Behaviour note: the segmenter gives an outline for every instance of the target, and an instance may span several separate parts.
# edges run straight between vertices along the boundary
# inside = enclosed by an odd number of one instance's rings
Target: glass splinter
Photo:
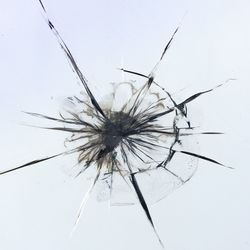
[[[80,218],[84,206],[96,184],[100,182],[110,190],[108,196],[111,200],[121,183],[132,190],[137,198],[162,247],[164,247],[157,233],[146,202],[151,199],[147,192],[149,188],[148,181],[156,177],[158,182],[162,181],[164,189],[158,196],[151,190],[154,202],[165,197],[167,193],[189,181],[197,169],[193,165],[186,168],[183,162],[181,169],[174,163],[180,156],[204,160],[221,166],[227,167],[219,162],[205,156],[180,148],[184,138],[198,134],[213,135],[222,133],[218,132],[192,132],[195,128],[191,126],[187,111],[187,104],[204,94],[208,93],[221,86],[221,84],[211,89],[197,93],[178,103],[173,98],[168,91],[156,82],[154,76],[155,72],[170,46],[179,28],[177,27],[152,71],[147,75],[132,70],[120,69],[126,73],[136,75],[147,80],[142,87],[137,89],[132,83],[128,82],[121,83],[114,86],[112,105],[108,108],[98,103],[88,86],[87,82],[70,51],[57,30],[48,17],[47,12],[41,0],[39,0],[47,23],[67,57],[73,70],[79,78],[88,97],[69,96],[68,100],[73,106],[72,110],[67,111],[67,116],[60,114],[60,119],[36,113],[24,112],[29,115],[59,123],[65,126],[42,127],[46,129],[65,131],[72,134],[66,141],[73,142],[79,142],[78,146],[64,152],[40,159],[33,160],[17,167],[0,172],[0,176],[60,156],[78,153],[78,164],[82,167],[77,176],[81,174],[87,169],[96,168],[95,177],[88,191],[85,195],[77,215],[76,226]],[[126,86],[131,94],[119,108],[115,107],[116,98],[119,88]],[[128,204],[127,200],[120,203]]]

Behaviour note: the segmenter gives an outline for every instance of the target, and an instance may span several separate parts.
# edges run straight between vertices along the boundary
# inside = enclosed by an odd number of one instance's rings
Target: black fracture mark
[[[51,30],[55,36],[62,49],[65,53],[72,67],[74,72],[77,74],[83,85],[91,101],[91,102],[96,110],[97,111],[106,119],[108,119],[107,118],[103,111],[96,100],[89,88],[87,84],[87,81],[82,73],[79,68],[74,58],[69,49],[62,38],[57,30],[50,20],[48,16],[47,12],[41,0],[39,0],[40,4],[42,8],[48,25]]]
[[[61,156],[65,155],[69,155],[78,152],[82,149],[82,146],[80,146],[75,148],[74,148],[70,150],[66,151],[47,157],[41,159],[37,159],[26,163],[17,167],[7,170],[0,172],[0,175],[2,175],[19,170],[39,163],[42,162],[55,158]]]
[[[127,73],[139,76],[145,78],[147,78],[149,81],[150,77],[148,76],[147,76],[144,74],[134,71],[129,70],[122,68],[118,68],[118,70],[120,70],[126,73]],[[162,87],[156,82],[155,82],[153,77],[151,75],[151,79],[150,84],[153,83],[163,90],[165,93],[169,95],[169,93],[165,90],[166,89]]]
[[[40,128],[40,129],[53,130],[66,132],[73,133],[83,133],[86,131],[82,130],[79,130],[70,128],[62,127],[48,127],[34,126],[30,126],[29,124],[29,127]],[[89,133],[89,132],[90,131],[86,132]]]
[[[134,173],[131,173],[131,178],[130,180],[133,186],[140,203],[153,229],[162,247],[163,249],[164,247],[164,246],[156,230],[151,216],[147,205],[142,193],[140,189]]]
[[[37,113],[23,111],[23,113],[33,116],[40,118],[41,118],[54,121],[62,123],[65,123],[75,125],[89,125],[88,123],[81,121],[72,121],[64,119],[60,119],[56,118],[41,114]]]
[[[82,120],[76,116],[72,113],[68,112],[73,116],[73,114],[75,119],[71,119],[67,120],[66,118],[62,117],[62,119],[60,119],[56,118],[41,114],[37,113],[22,111],[26,114],[40,118],[41,118],[58,122],[63,123],[65,123],[73,125],[78,125],[85,126],[89,127],[93,129],[97,129],[94,126],[89,123]],[[40,128],[42,127],[37,127]],[[30,126],[29,124],[28,126]],[[47,127],[46,129],[48,129]]]
[[[172,146],[168,149],[171,151],[175,154],[176,153],[180,153],[192,156],[198,158],[199,158],[203,160],[208,161],[223,167],[231,169],[235,169],[233,167],[227,166],[213,159],[206,156],[205,156],[191,152],[183,150],[179,150],[173,149],[173,147],[176,142],[174,142]],[[159,167],[161,166],[160,164]],[[167,162],[169,162],[168,160]]]
[[[184,136],[201,135],[221,135],[225,133],[222,132],[200,132],[196,133],[179,133],[180,136]],[[147,133],[157,133],[162,134],[171,135],[173,136],[177,134],[174,132],[169,132],[160,130],[152,129],[144,129],[146,130],[141,130],[140,134]],[[191,129],[193,128],[189,128],[187,129]]]
[[[11,169],[1,172],[0,171],[0,175],[6,174],[20,169],[33,165],[37,164],[41,162],[49,160],[53,158],[55,158],[65,153],[59,153],[61,154],[57,154],[49,157],[44,158],[31,161],[15,168]]]
[[[127,154],[125,152],[123,148],[123,146],[121,146],[122,150],[122,156],[127,166],[130,173],[130,177],[129,179],[134,189],[139,200],[140,204],[142,207],[157,237],[163,249],[164,247],[164,246],[156,230],[151,216],[147,205],[143,195],[141,191],[135,176],[136,173],[133,173],[132,169],[131,168],[130,164],[128,160]]]
[[[159,60],[154,67],[151,72],[148,76],[138,73],[131,71],[127,71],[123,69],[119,69],[121,70],[128,73],[136,74],[143,77],[145,77],[149,80],[148,81],[146,85],[148,90],[150,88],[152,83],[154,83],[159,86],[158,84],[154,82],[154,73],[156,70],[158,66],[159,65],[170,46],[173,40],[175,35],[177,32],[179,28],[180,27],[177,27],[167,44],[164,49]],[[171,96],[170,98],[172,99]],[[139,98],[139,95],[138,96]]]
[[[177,32],[179,28],[179,26],[178,26],[171,37],[164,49],[159,60],[154,67],[150,74],[152,76],[156,70],[157,70],[158,66],[162,60],[170,46],[173,40],[175,35]]]
[[[208,161],[221,166],[224,167],[231,169],[235,169],[233,167],[227,166],[217,161],[212,159],[205,156],[190,152],[186,151],[182,151],[182,150],[179,151],[175,150],[175,151],[180,153],[185,154],[196,157],[197,158],[199,158],[203,160]]]
[[[233,78],[230,78],[225,81],[225,82],[218,85],[213,88],[210,89],[205,91],[199,92],[189,97],[177,106],[180,106],[181,107],[194,100],[201,95],[206,94],[204,93],[208,93],[222,86],[230,81],[237,80]]]
[[[169,41],[165,47],[165,48],[160,58],[160,62],[162,60],[165,55],[166,52],[169,48],[174,38],[174,37],[179,29],[179,27],[177,27]]]

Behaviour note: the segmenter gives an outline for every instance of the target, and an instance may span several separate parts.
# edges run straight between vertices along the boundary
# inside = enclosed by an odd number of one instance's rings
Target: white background
[[[91,88],[98,98],[109,92],[108,83],[132,78],[122,74],[116,68],[123,66],[146,74],[150,72],[174,30],[185,15],[180,29],[157,74],[157,79],[170,91],[183,98],[187,97],[185,93],[192,93],[208,89],[230,78],[238,78],[219,89],[196,100],[191,106],[200,114],[204,130],[224,131],[225,135],[200,137],[200,152],[236,169],[229,170],[200,160],[198,171],[190,182],[150,209],[157,229],[168,250],[243,250],[250,249],[250,199],[249,140],[248,127],[249,123],[250,45],[249,12],[250,4],[248,0],[218,0],[134,1],[130,0],[84,1],[75,0],[67,1],[43,1],[53,22],[65,40],[90,83]],[[70,240],[69,235],[75,221],[76,213],[82,197],[87,188],[86,181],[83,176],[77,179],[71,178],[65,169],[74,164],[74,159],[59,158],[39,165],[0,177],[0,249],[7,250],[91,250],[160,249],[160,246],[140,206],[122,207],[109,207],[109,203],[98,203],[94,197],[90,199],[76,233]],[[38,1],[22,0],[0,0],[0,92],[1,170],[12,168],[31,160],[64,151],[63,141],[68,134],[27,127],[21,124],[40,124],[38,119],[28,117],[20,111],[24,110],[52,115],[56,115],[60,108],[60,101],[65,97],[79,92],[80,87],[55,39],[43,19]],[[185,88],[186,92],[178,91]]]

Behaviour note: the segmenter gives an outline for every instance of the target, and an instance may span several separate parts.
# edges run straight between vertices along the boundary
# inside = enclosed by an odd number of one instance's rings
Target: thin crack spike
[[[157,69],[162,60],[170,46],[174,38],[174,37],[176,34],[179,28],[179,25],[175,30],[167,44],[164,49],[159,60],[154,67],[151,72],[150,75],[153,75]]]
[[[58,153],[60,154],[56,154],[49,157],[46,157],[44,158],[31,161],[20,166],[16,167],[15,168],[0,172],[0,175],[3,175],[17,170],[33,165],[37,164],[41,162],[46,161],[59,156],[65,153]]]
[[[208,161],[221,166],[224,167],[231,169],[235,169],[233,167],[227,166],[217,161],[212,159],[205,156],[190,152],[186,151],[179,150],[181,151],[173,150],[180,153],[189,155],[193,156],[197,158],[204,159],[202,160]]]
[[[28,167],[39,163],[45,161],[58,157],[63,155],[67,155],[78,152],[81,147],[81,146],[74,148],[70,150],[56,154],[55,154],[51,156],[40,159],[34,160],[26,163],[17,167],[7,170],[0,172],[0,175],[3,175],[11,172],[16,171],[20,169]]]
[[[174,38],[174,37],[178,31],[179,29],[179,25],[175,30],[173,34],[165,47],[163,52],[160,58],[160,62],[162,60],[165,55],[167,50],[168,50]]]
[[[81,122],[79,121],[66,120],[65,118],[61,119],[56,118],[48,116],[42,114],[36,113],[31,112],[23,111],[23,113],[33,116],[40,118],[51,120],[53,121],[65,123],[75,125],[84,125],[93,127],[91,125],[86,122],[82,121]]]
[[[87,201],[89,198],[91,194],[91,192],[92,192],[99,177],[100,176],[101,168],[99,167],[97,171],[97,173],[87,192],[85,194],[80,205],[77,215],[77,218],[71,233],[70,236],[72,236],[76,229],[79,222],[84,209],[86,205]]]
[[[160,244],[161,244],[162,248],[164,248],[163,242],[161,240],[156,230],[151,216],[147,205],[142,193],[139,186],[135,176],[132,172],[131,175],[131,183],[133,186],[140,203],[151,225],[157,237]]]
[[[107,118],[103,111],[96,100],[89,88],[86,80],[79,68],[74,58],[66,44],[55,27],[52,23],[49,18],[46,10],[41,0],[39,0],[39,2],[42,8],[49,27],[53,33],[56,37],[58,42],[65,53],[72,67],[78,76],[82,83],[91,101],[91,102],[96,110],[97,111],[106,119],[108,119]]]
[[[164,49],[164,50],[161,56],[159,61],[156,64],[151,72],[147,77],[146,75],[147,80],[148,78],[148,81],[145,86],[147,86],[147,89],[144,91],[146,92],[148,91],[151,86],[151,85],[154,81],[154,73],[157,68],[159,64],[163,58],[166,52],[170,46],[173,39],[179,28],[180,27],[177,27],[173,34],[171,38],[168,42]],[[141,93],[139,93],[133,106],[139,107],[136,105],[135,105]],[[141,103],[144,98],[145,94],[142,99],[139,103],[138,106]],[[122,69],[120,69],[124,72],[126,72],[126,70]],[[146,77],[145,76],[141,74],[137,74],[144,77]],[[132,71],[129,72],[132,73]]]
[[[177,105],[178,109],[182,109],[182,107],[183,107],[188,103],[194,100],[201,95],[206,94],[204,93],[208,93],[219,87],[223,85],[224,84],[220,84],[215,87],[211,89],[197,93],[189,97],[185,100],[179,104]],[[174,111],[176,109],[174,108],[170,108],[169,110],[161,112],[151,116],[145,120],[142,124],[142,125],[148,122],[150,122],[158,118]]]

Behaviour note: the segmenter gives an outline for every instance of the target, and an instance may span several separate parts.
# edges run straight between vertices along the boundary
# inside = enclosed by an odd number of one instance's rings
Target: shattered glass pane
[[[77,153],[78,160],[76,177],[89,171],[92,176],[92,183],[84,197],[77,216],[76,226],[80,218],[84,205],[95,187],[98,201],[105,201],[110,200],[111,205],[132,205],[138,202],[144,211],[161,244],[162,243],[156,231],[147,205],[154,203],[162,199],[170,193],[190,180],[196,171],[199,158],[223,166],[225,165],[198,153],[196,140],[198,134],[221,134],[217,132],[198,132],[189,116],[188,107],[189,103],[204,94],[208,93],[221,86],[221,84],[212,89],[199,92],[178,101],[163,87],[155,79],[158,67],[170,46],[172,41],[178,30],[178,27],[166,45],[158,61],[152,71],[146,74],[124,69],[119,70],[134,77],[134,81],[123,82],[112,85],[113,91],[101,102],[97,101],[68,47],[48,17],[45,7],[40,1],[48,26],[55,36],[61,48],[65,54],[74,72],[79,78],[83,87],[83,91],[77,95],[68,97],[64,104],[64,108],[55,118],[42,114],[25,112],[32,116],[50,121],[53,125],[43,128],[51,130],[68,132],[69,136],[65,140],[66,151],[40,159],[36,159],[15,168],[1,172],[0,174],[6,174],[60,156],[66,156]]]

